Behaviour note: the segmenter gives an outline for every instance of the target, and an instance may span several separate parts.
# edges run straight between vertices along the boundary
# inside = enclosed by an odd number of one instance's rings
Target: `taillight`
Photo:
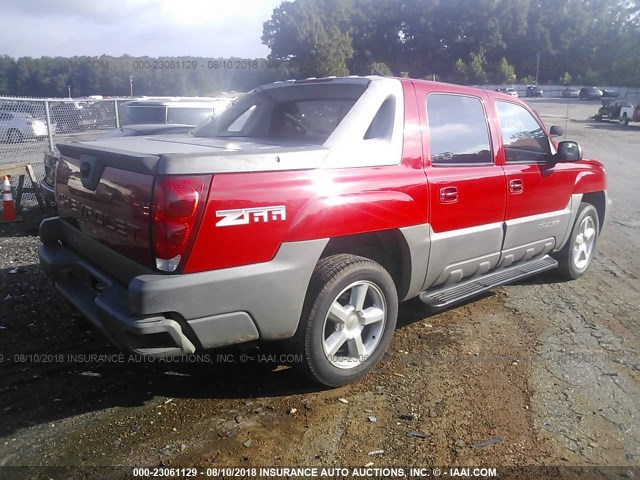
[[[167,177],[159,177],[156,181],[154,191],[153,218],[155,263],[158,270],[172,272],[177,269],[190,248],[193,235],[201,216],[211,178],[210,176],[171,176]]]

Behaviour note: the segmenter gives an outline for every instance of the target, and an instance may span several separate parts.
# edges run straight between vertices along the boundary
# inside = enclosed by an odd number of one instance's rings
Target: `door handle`
[[[509,181],[509,189],[510,193],[514,194],[518,194],[523,193],[524,189],[524,186],[522,180],[518,179],[513,179]]]
[[[456,203],[458,200],[458,191],[457,187],[453,186],[448,186],[440,188],[439,193],[439,199],[441,203]]]

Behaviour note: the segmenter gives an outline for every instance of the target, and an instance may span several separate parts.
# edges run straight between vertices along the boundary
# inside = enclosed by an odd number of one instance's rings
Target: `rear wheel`
[[[300,357],[294,365],[305,374],[321,384],[334,387],[352,383],[366,374],[382,357],[388,346],[396,326],[398,307],[397,293],[393,280],[385,269],[372,260],[354,255],[340,254],[321,259],[313,274],[298,331],[290,342],[291,350]]]
[[[629,119],[626,113],[623,114],[622,122],[624,126],[628,126],[629,124]]]
[[[593,205],[586,203],[581,203],[576,220],[571,231],[570,237],[566,244],[559,252],[554,255],[559,264],[558,272],[560,276],[566,279],[577,279],[586,272],[594,256],[599,232],[599,224],[598,213]]]

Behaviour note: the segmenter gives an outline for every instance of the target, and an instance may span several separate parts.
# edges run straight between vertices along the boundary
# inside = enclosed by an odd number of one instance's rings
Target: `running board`
[[[547,255],[540,259],[529,261],[523,264],[509,267],[452,286],[433,291],[425,291],[420,294],[420,300],[431,307],[438,308],[442,308],[469,298],[496,287],[522,279],[557,267],[558,264],[556,260]]]

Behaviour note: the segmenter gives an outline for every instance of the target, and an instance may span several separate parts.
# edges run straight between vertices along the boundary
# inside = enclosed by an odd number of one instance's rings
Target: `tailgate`
[[[148,267],[152,266],[150,209],[152,200],[154,177],[149,167],[157,161],[156,156],[120,153],[80,148],[76,146],[58,145],[61,155],[58,163],[56,175],[56,194],[59,216],[71,226],[124,256]],[[98,259],[89,259],[100,263]]]

